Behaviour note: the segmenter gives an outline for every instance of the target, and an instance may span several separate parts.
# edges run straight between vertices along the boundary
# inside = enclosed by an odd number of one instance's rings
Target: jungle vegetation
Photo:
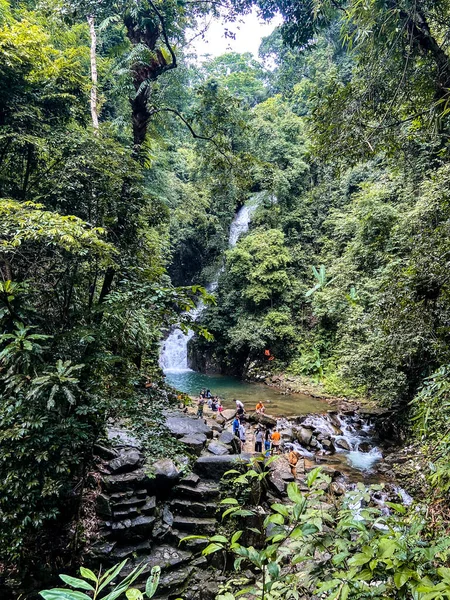
[[[436,452],[434,483],[447,492],[450,479],[447,461],[449,396],[450,250],[450,91],[449,4],[443,0],[221,0],[114,0],[108,3],[91,0],[0,0],[0,561],[19,565],[42,531],[74,505],[92,453],[109,417],[139,405],[142,377],[158,377],[158,343],[169,327],[180,320],[223,264],[216,301],[204,314],[194,351],[206,353],[220,371],[242,375],[249,361],[263,362],[267,347],[275,357],[271,369],[320,380],[332,393],[368,397],[385,406],[398,408],[406,428]],[[280,12],[284,23],[262,42],[259,56],[231,53],[201,61],[192,56],[188,42],[208,18],[223,13],[230,23],[253,8],[266,20]],[[232,250],[227,248],[228,228],[236,209],[256,193],[262,194],[249,231]]]

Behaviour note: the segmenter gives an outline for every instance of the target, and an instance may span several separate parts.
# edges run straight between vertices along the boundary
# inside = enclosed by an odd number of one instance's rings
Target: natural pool
[[[240,399],[246,406],[247,410],[251,410],[260,399],[265,405],[267,413],[274,416],[285,415],[299,415],[313,413],[324,413],[330,408],[329,404],[324,400],[301,394],[282,395],[278,390],[262,384],[244,382],[235,377],[203,374],[195,371],[186,370],[184,371],[169,371],[165,373],[167,383],[179,390],[190,395],[197,396],[202,388],[210,389],[212,394],[220,396],[225,408],[234,408],[234,399]]]

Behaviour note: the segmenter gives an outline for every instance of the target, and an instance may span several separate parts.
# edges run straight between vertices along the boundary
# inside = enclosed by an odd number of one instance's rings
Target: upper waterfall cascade
[[[164,372],[178,372],[189,371],[188,360],[188,344],[194,335],[192,329],[185,333],[179,328],[175,328],[169,335],[162,345],[159,361],[159,363]],[[252,215],[258,205],[259,196],[254,196],[249,202],[241,207],[236,213],[230,227],[229,236],[229,247],[234,247],[241,236],[248,231]],[[202,301],[189,313],[193,321],[197,320],[206,307]],[[216,279],[207,286],[207,291],[212,292],[218,287],[218,281],[219,271]]]

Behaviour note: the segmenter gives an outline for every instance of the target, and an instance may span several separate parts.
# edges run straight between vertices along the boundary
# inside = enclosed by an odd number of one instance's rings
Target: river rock
[[[358,450],[362,452],[367,453],[372,449],[372,447],[369,442],[365,441],[361,441],[358,446]]]
[[[310,445],[312,438],[312,430],[302,426],[296,430],[296,435],[297,439],[302,445],[306,446]]]
[[[194,466],[194,472],[203,478],[218,481],[221,479],[225,472],[236,467],[240,464],[247,464],[250,459],[250,454],[240,454],[242,455],[202,456],[198,458]]]
[[[327,451],[331,453],[333,453],[335,452],[335,448],[333,443],[331,439],[326,438],[321,441],[321,443],[323,448]]]
[[[212,438],[212,430],[203,420],[181,413],[169,413],[166,418],[166,426],[173,435],[179,438],[189,435],[194,435],[203,434],[208,438]]]
[[[265,427],[272,428],[276,427],[277,423],[276,419],[268,415],[260,413],[255,412],[248,416],[248,421],[262,425]]]
[[[344,449],[348,451],[351,451],[352,449],[348,441],[344,438],[339,438],[335,440],[335,445],[340,448]]]
[[[109,469],[114,473],[123,473],[133,471],[138,465],[142,459],[142,455],[136,449],[132,448],[130,449],[122,450],[117,457],[112,460],[108,463]]]
[[[195,454],[199,456],[207,440],[206,435],[202,434],[198,434],[194,435],[187,435],[182,437],[179,441],[185,445]]]
[[[280,431],[281,439],[284,441],[292,441],[294,436],[293,437],[293,432],[292,428],[287,428]]]
[[[207,450],[211,453],[218,456],[223,455],[230,454],[230,447],[218,441],[214,440],[215,441],[211,441],[208,445]]]

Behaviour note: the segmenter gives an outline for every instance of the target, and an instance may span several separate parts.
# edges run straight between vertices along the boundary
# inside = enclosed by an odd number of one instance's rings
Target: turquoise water
[[[235,408],[234,399],[242,400],[247,410],[251,410],[260,399],[266,406],[266,413],[277,416],[282,415],[299,415],[313,413],[324,413],[330,408],[328,403],[323,400],[302,394],[296,394],[284,395],[275,389],[263,384],[250,383],[244,382],[235,377],[216,375],[208,375],[192,371],[182,371],[178,372],[166,372],[166,382],[179,390],[190,395],[197,396],[202,388],[210,389],[213,395],[219,395],[225,408]]]

